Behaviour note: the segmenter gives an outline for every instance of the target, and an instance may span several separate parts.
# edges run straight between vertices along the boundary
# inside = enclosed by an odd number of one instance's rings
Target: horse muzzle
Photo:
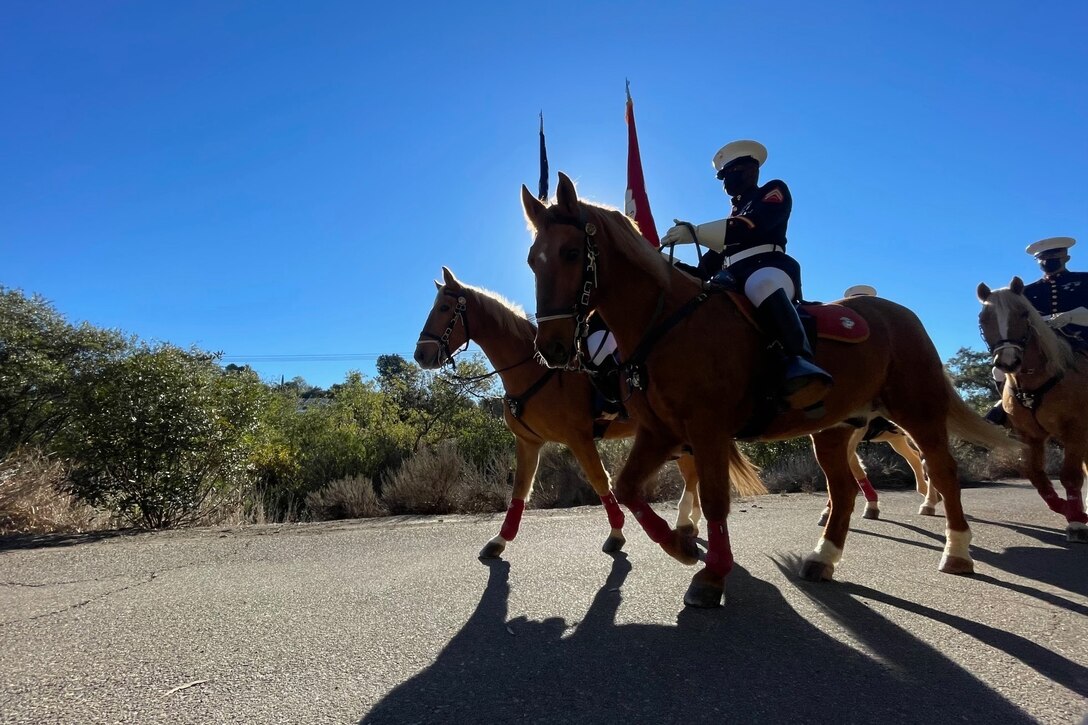
[[[423,369],[431,370],[439,368],[444,362],[441,346],[437,341],[421,339],[417,343],[413,356],[416,363]]]

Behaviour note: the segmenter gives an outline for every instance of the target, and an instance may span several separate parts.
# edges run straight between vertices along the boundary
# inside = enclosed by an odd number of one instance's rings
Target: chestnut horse
[[[511,503],[500,532],[481,549],[480,558],[497,558],[518,533],[522,512],[530,497],[541,449],[545,441],[564,443],[578,461],[595,492],[601,497],[612,529],[602,548],[606,553],[620,550],[626,541],[622,531],[624,516],[611,490],[609,474],[602,465],[595,443],[592,410],[593,387],[587,374],[545,369],[535,359],[534,341],[536,329],[522,314],[488,291],[460,283],[449,269],[442,267],[444,283],[435,283],[439,289],[418,341],[413,357],[423,369],[436,369],[452,360],[454,352],[472,340],[478,344],[498,373],[504,388],[504,421],[516,438],[516,469]],[[679,504],[676,526],[691,538],[696,534],[699,515],[695,466],[689,455],[680,456],[678,465],[685,482],[685,492]],[[605,439],[630,437],[636,428],[630,420],[612,420],[603,431]],[[748,493],[765,492],[761,485]]]
[[[595,308],[614,333],[626,373],[627,409],[638,425],[631,452],[615,483],[616,494],[654,541],[679,560],[692,564],[682,538],[647,505],[642,485],[678,447],[689,446],[695,457],[702,507],[707,520],[708,546],[704,568],[694,575],[684,602],[694,606],[719,606],[733,561],[726,525],[738,437],[761,400],[753,382],[769,340],[754,328],[730,295],[714,293],[654,252],[623,213],[579,201],[572,180],[560,173],[556,203],[548,208],[522,186],[523,211],[535,235],[527,260],[536,277],[538,351],[550,366],[571,365],[587,313]],[[908,309],[879,297],[853,297],[840,302],[866,320],[871,332],[864,342],[849,344],[822,339],[814,341],[817,364],[833,376],[836,384],[824,400],[824,416],[814,420],[801,411],[787,411],[770,422],[758,439],[775,441],[811,434],[817,459],[825,474],[832,504],[830,517],[815,550],[804,559],[799,575],[810,580],[830,578],[842,555],[857,487],[848,462],[852,435],[874,415],[884,415],[904,428],[921,450],[933,485],[945,500],[947,531],[940,571],[961,574],[973,573],[969,526],[962,510],[956,464],[949,447],[949,432],[989,447],[1014,446],[1001,430],[983,420],[959,398],[945,374],[940,357],[918,318]]]
[[[1074,352],[1068,343],[1050,327],[1023,293],[1025,283],[1018,277],[1013,277],[1009,287],[992,291],[981,282],[976,290],[982,305],[979,319],[981,332],[993,358],[993,364],[1007,374],[1001,402],[1013,428],[1025,443],[1024,472],[1048,506],[1067,518],[1067,539],[1072,542],[1088,542],[1088,523],[1082,491],[1088,463],[1088,356]],[[1053,437],[1065,450],[1059,477],[1067,497],[1064,501],[1056,492],[1044,469],[1045,443]]]

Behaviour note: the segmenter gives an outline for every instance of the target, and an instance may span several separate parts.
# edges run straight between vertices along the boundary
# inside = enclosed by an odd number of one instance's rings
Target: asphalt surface
[[[807,583],[796,578],[800,558],[816,544],[822,497],[807,493],[739,501],[729,521],[737,566],[727,581],[727,604],[716,610],[686,610],[681,599],[694,569],[680,566],[647,540],[629,516],[625,553],[610,557],[599,550],[608,530],[602,507],[528,513],[503,562],[480,563],[475,554],[500,526],[501,516],[404,518],[115,536],[0,540],[0,723],[686,723],[1079,723],[1088,709],[1088,545],[1065,543],[1064,521],[1049,512],[1026,483],[1018,482],[965,489],[965,507],[972,517],[977,575],[968,579],[937,573],[945,521],[915,514],[919,499],[911,492],[881,492],[882,521],[862,520],[859,506],[835,582]]]

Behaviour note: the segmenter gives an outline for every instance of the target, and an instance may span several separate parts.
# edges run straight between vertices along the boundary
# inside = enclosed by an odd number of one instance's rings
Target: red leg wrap
[[[1040,492],[1041,496],[1051,510],[1064,516],[1067,512],[1066,503],[1052,488],[1046,492]]]
[[[639,500],[627,505],[639,523],[654,542],[660,544],[668,540],[672,534],[671,528],[667,522],[654,512],[647,502]]]
[[[500,536],[508,542],[513,541],[518,532],[525,505],[524,499],[512,499],[511,503],[509,507],[502,527],[500,531]]]
[[[878,499],[877,493],[873,487],[870,481],[867,477],[858,480],[857,482],[867,502],[876,502]]]
[[[724,521],[708,521],[708,549],[705,559],[706,568],[718,576],[725,577],[733,569],[734,560],[732,555],[728,533]]]
[[[614,494],[611,492],[600,498],[605,508],[611,528],[622,529],[625,519],[624,515],[618,504]]]
[[[1068,522],[1088,523],[1088,515],[1086,515],[1083,501],[1079,494],[1074,497],[1069,497],[1066,502],[1067,508],[1066,515]]]

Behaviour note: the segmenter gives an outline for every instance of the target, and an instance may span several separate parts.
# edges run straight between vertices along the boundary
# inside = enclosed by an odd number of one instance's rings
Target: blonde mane
[[[998,316],[1005,315],[1005,319],[1010,319],[1021,312],[1026,313],[1026,319],[1041,348],[1042,353],[1046,359],[1046,374],[1057,375],[1072,367],[1075,362],[1074,354],[1071,346],[1045,322],[1041,315],[1025,296],[1014,293],[1010,288],[1003,288],[994,291],[984,304],[991,305]]]
[[[536,328],[528,318],[523,308],[519,305],[508,300],[499,294],[476,286],[460,283],[461,290],[471,293],[477,300],[480,312],[495,324],[497,328],[517,338],[534,339],[536,334]]]

